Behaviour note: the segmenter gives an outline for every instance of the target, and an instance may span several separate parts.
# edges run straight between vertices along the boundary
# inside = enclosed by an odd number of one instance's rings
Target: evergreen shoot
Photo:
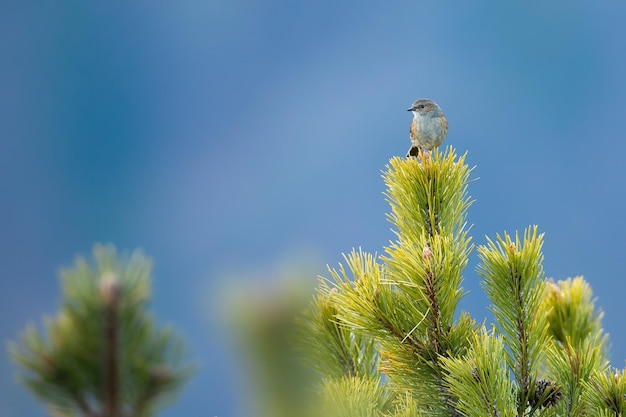
[[[555,282],[544,277],[542,248],[543,236],[534,225],[521,232],[497,234],[478,247],[479,264],[477,271],[489,300],[495,323],[488,327],[479,324],[466,312],[457,310],[463,294],[463,273],[474,248],[466,220],[471,201],[467,191],[472,170],[465,162],[466,155],[458,155],[450,146],[443,152],[436,150],[419,158],[392,158],[383,176],[387,189],[385,194],[391,208],[387,216],[397,238],[383,249],[384,255],[371,254],[358,249],[344,255],[344,262],[329,270],[328,277],[322,278],[310,307],[297,319],[300,351],[318,377],[312,407],[319,415],[345,417],[378,416],[486,416],[501,417],[623,415],[626,405],[626,379],[623,372],[609,367],[606,357],[607,336],[601,326],[602,313],[596,306],[590,286],[581,277]]]
[[[162,406],[173,398],[192,372],[182,342],[169,327],[157,326],[146,311],[150,293],[151,261],[137,251],[128,257],[119,257],[112,246],[96,245],[93,251],[94,260],[92,264],[82,258],[78,258],[73,268],[61,272],[63,299],[57,316],[44,318],[44,332],[39,331],[34,325],[29,325],[20,338],[20,343],[10,343],[11,355],[20,367],[19,378],[37,398],[44,402],[51,413],[56,416],[107,417],[150,417]]]

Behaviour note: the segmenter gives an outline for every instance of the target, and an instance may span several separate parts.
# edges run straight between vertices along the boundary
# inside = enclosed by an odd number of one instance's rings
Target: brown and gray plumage
[[[430,150],[441,145],[447,136],[448,128],[448,123],[440,107],[432,100],[423,98],[415,101],[410,109],[406,110],[413,112],[413,119],[410,128],[411,147],[406,156],[418,156],[421,149]]]

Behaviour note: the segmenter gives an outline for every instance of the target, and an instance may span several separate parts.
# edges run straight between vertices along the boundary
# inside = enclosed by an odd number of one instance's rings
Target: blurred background
[[[237,416],[251,414],[251,372],[257,372],[242,356],[242,330],[226,317],[250,296],[271,310],[291,292],[307,295],[316,278],[354,247],[380,253],[393,235],[385,218],[382,173],[390,157],[407,153],[410,103],[423,96],[436,100],[446,113],[450,128],[446,145],[453,145],[475,169],[469,191],[476,201],[468,212],[475,243],[485,243],[485,236],[538,224],[545,235],[545,271],[556,280],[584,274],[606,314],[603,324],[610,335],[613,366],[624,367],[626,336],[623,331],[625,276],[626,192],[624,155],[626,151],[626,3],[618,1],[592,2],[531,1],[458,3],[409,1],[389,2],[198,0],[135,2],[54,2],[9,0],[0,3],[0,328],[2,343],[15,339],[27,323],[55,313],[61,299],[57,270],[72,264],[77,253],[89,255],[94,242],[113,242],[119,250],[143,249],[155,262],[152,308],[157,320],[174,324],[187,341],[200,369],[177,401],[161,416]],[[47,413],[14,379],[16,370],[4,352],[0,356],[0,416],[39,417]],[[475,252],[465,274],[463,308],[480,321],[489,314],[474,268],[478,258]]]

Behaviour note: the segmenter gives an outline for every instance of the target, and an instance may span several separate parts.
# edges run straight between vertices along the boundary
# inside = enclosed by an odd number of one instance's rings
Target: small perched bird
[[[411,147],[406,156],[418,156],[421,149],[431,150],[436,147],[442,144],[447,135],[448,129],[448,123],[440,107],[433,101],[429,99],[418,99],[413,103],[412,107],[407,110],[413,112],[413,119],[410,128]]]

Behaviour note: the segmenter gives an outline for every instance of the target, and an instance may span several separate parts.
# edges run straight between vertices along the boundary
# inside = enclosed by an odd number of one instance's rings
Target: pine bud
[[[100,294],[105,303],[109,305],[116,305],[119,301],[121,290],[121,286],[119,281],[114,273],[110,272],[106,272],[100,277],[99,288]]]
[[[513,254],[516,252],[516,246],[514,242],[512,242],[510,243],[508,248],[510,253]]]
[[[431,260],[433,255],[431,249],[427,246],[425,246],[423,250],[423,254],[422,254],[424,261],[429,261]]]

